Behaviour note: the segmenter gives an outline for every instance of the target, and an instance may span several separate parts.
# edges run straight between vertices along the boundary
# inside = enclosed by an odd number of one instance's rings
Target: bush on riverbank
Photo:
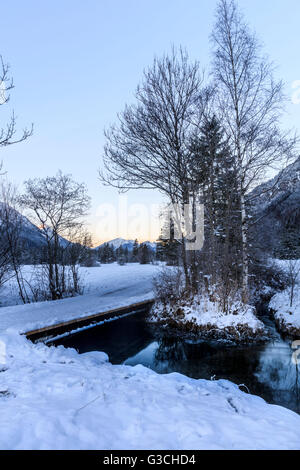
[[[180,330],[181,332],[188,333],[210,339],[223,339],[237,343],[257,341],[266,338],[267,333],[263,324],[256,316],[254,306],[242,304],[239,290],[233,288],[224,301],[224,292],[217,286],[204,285],[199,294],[192,294],[186,291],[183,282],[183,270],[179,269],[163,269],[154,282],[155,287],[156,301],[151,311],[150,321],[156,323]]]
[[[239,343],[257,341],[266,337],[267,333],[263,324],[255,315],[255,308],[237,301],[232,305],[229,313],[221,312],[217,302],[212,302],[206,297],[197,296],[189,299],[185,298],[173,300],[167,303],[160,301],[156,302],[151,311],[150,321],[174,328],[179,329],[183,332],[211,339],[222,339]]]
[[[292,337],[300,337],[300,285],[296,285],[294,293],[294,299],[291,307],[290,302],[290,289],[287,289],[282,292],[277,293],[271,300],[269,304],[269,308],[273,313],[276,324],[279,331],[283,333]]]

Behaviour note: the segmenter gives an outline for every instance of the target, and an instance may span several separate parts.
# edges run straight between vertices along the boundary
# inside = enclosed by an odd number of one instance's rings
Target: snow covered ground
[[[0,332],[12,327],[19,332],[24,332],[70,320],[106,311],[111,309],[128,305],[145,300],[153,298],[153,291],[152,280],[154,275],[160,270],[160,266],[152,265],[129,264],[124,266],[120,266],[115,263],[99,267],[87,268],[81,268],[81,273],[85,279],[86,287],[84,295],[76,297],[56,301],[40,302],[30,304],[5,307],[0,308]],[[32,267],[26,267],[28,276],[32,276]]]
[[[95,352],[79,355],[74,349],[49,348],[42,344],[34,345],[25,338],[14,333],[4,333],[0,338],[6,345],[6,362],[0,375],[0,449],[9,449],[300,449],[300,416],[282,407],[266,404],[261,398],[243,393],[236,385],[224,380],[217,381],[195,380],[176,373],[161,376],[142,366],[110,365],[104,353]]]
[[[203,335],[218,337],[222,337],[237,341],[241,341],[256,337],[259,338],[266,334],[264,324],[255,316],[255,308],[248,305],[244,305],[240,302],[232,302],[229,313],[221,312],[218,302],[211,302],[208,298],[199,296],[194,298],[191,302],[185,300],[178,306],[177,304],[165,306],[159,303],[155,305],[152,311],[153,314],[151,320],[165,323],[174,322],[180,326],[195,333],[199,332]]]
[[[57,301],[40,302],[24,305],[15,305],[20,304],[14,279],[0,291],[0,297],[4,305],[11,305],[0,308],[0,331],[12,327],[21,333],[70,320],[102,312],[153,298],[153,277],[162,271],[161,265],[151,265],[129,264],[122,266],[115,263],[89,268],[80,268],[80,273],[85,285],[84,295]],[[192,304],[180,306],[185,318],[178,318],[180,326],[189,324],[196,325],[203,333],[217,331],[221,334],[226,330],[227,337],[233,334],[235,340],[251,334],[259,336],[263,333],[264,326],[255,315],[253,307],[245,306],[238,302],[230,304],[230,311],[227,315],[220,311],[217,302],[211,302],[206,298],[196,297]],[[25,265],[23,275],[31,282],[35,282],[35,267]],[[153,311],[153,321],[161,321],[161,307],[158,303]],[[174,311],[170,307],[170,318],[175,319]]]
[[[79,267],[80,278],[83,282],[84,286],[84,295],[105,295],[117,289],[121,290],[127,288],[136,284],[137,290],[139,290],[144,280],[150,285],[149,281],[153,276],[162,267],[159,265],[141,265],[137,263],[131,263],[121,266],[116,263],[104,264],[99,267],[93,267],[89,268],[83,267]],[[2,307],[23,304],[19,296],[15,279],[13,278],[3,286],[0,292],[0,306]],[[37,283],[39,278],[39,266],[35,267],[30,265],[26,265],[22,267],[23,276],[32,284]]]
[[[290,330],[293,329],[300,331],[300,285],[298,284],[295,289],[294,298],[292,308],[290,305],[290,293],[288,288],[282,292],[276,294],[271,300],[268,307],[275,311],[275,317],[279,323],[283,322],[283,327]]]
[[[281,330],[288,333],[289,331],[291,334],[300,335],[300,273],[295,287],[292,306],[290,304],[290,299],[291,289],[290,287],[281,292],[278,293],[273,296],[269,304],[269,308],[270,308],[275,312],[274,315],[278,325]],[[277,260],[277,262],[282,269],[288,271],[289,267],[289,263],[288,260]],[[299,261],[299,269],[300,267],[300,259]]]

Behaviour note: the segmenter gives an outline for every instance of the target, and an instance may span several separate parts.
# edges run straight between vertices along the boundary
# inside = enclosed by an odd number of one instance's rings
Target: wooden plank
[[[121,307],[116,308],[106,311],[95,314],[90,315],[81,317],[64,322],[59,323],[41,328],[23,333],[27,337],[30,339],[31,336],[35,336],[40,334],[47,333],[60,328],[65,328],[69,326],[76,326],[77,323],[92,321],[100,318],[110,316],[115,314],[117,316],[122,315],[125,311],[138,309],[138,308],[149,305],[155,301],[151,299]]]

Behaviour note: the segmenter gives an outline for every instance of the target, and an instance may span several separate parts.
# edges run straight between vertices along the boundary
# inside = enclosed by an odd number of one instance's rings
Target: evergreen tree
[[[100,247],[99,246],[98,253],[99,261],[103,264],[107,264],[116,261],[116,258],[114,248],[108,243],[104,243],[104,245]]]
[[[149,249],[146,243],[144,243],[140,245],[139,250],[138,257],[139,255],[139,260],[140,264],[149,264],[150,262],[150,256]]]
[[[129,260],[129,251],[127,245],[124,249],[124,258],[126,264]]]
[[[116,250],[116,258],[119,265],[124,265],[126,264],[126,260],[125,251],[121,244],[121,246]]]
[[[300,232],[299,227],[291,226],[286,226],[281,236],[281,241],[280,239],[279,247],[276,253],[277,256],[282,259],[287,259],[291,260],[300,258]]]
[[[137,239],[136,238],[133,245],[132,256],[132,262],[138,262],[139,250],[139,244]]]
[[[205,211],[205,244],[202,259],[206,264],[203,268],[205,274],[211,275],[211,283],[215,284],[217,278],[223,277],[227,278],[233,267],[237,269],[237,261],[241,246],[241,239],[237,229],[239,217],[239,207],[235,189],[237,182],[237,175],[233,160],[220,123],[215,114],[204,123],[200,130],[199,135],[192,140],[193,157],[191,164],[193,170],[195,186],[199,188],[201,193],[200,198],[204,205]]]
[[[163,234],[165,229],[162,229],[162,234],[161,234],[157,243],[156,255],[156,259],[162,261],[166,262],[167,265],[172,266],[179,265],[180,259],[180,244],[174,237],[174,222],[172,218],[166,210],[164,226],[168,226],[169,232],[169,238],[165,238]]]

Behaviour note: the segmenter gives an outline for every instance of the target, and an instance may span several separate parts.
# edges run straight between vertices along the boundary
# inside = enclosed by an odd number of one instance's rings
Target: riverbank
[[[238,385],[243,384],[243,391],[260,396],[269,403],[283,406],[300,414],[300,398],[297,367],[292,361],[294,351],[290,342],[282,339],[268,315],[261,317],[271,337],[265,342],[257,342],[238,344],[222,340],[207,339],[197,336],[192,336],[172,328],[147,322],[147,312],[143,311],[81,332],[71,336],[66,336],[57,340],[53,344],[75,349],[80,353],[92,351],[103,351],[108,354],[111,363],[135,366],[140,364],[161,374],[167,374],[176,372],[195,379],[202,379],[211,380],[226,379]]]
[[[168,303],[156,302],[151,311],[149,321],[155,323],[177,329],[183,333],[188,333],[202,338],[211,339],[220,339],[236,343],[247,343],[266,340],[268,333],[263,323],[255,316],[255,308],[249,305],[245,305],[240,302],[232,302],[229,312],[225,313],[221,311],[218,303],[210,301],[208,298],[198,296],[191,299],[177,300],[176,302]]]
[[[269,303],[269,309],[273,315],[276,326],[281,333],[292,338],[300,337],[300,264],[300,260],[275,260],[282,270],[286,272],[288,279],[290,279],[293,275],[295,277],[293,291],[291,285],[284,290],[275,294],[271,299]]]
[[[269,304],[269,307],[273,314],[276,325],[280,332],[293,338],[300,337],[300,285],[298,284],[295,288],[294,296],[292,306],[290,300],[290,288],[276,294],[271,300]]]

